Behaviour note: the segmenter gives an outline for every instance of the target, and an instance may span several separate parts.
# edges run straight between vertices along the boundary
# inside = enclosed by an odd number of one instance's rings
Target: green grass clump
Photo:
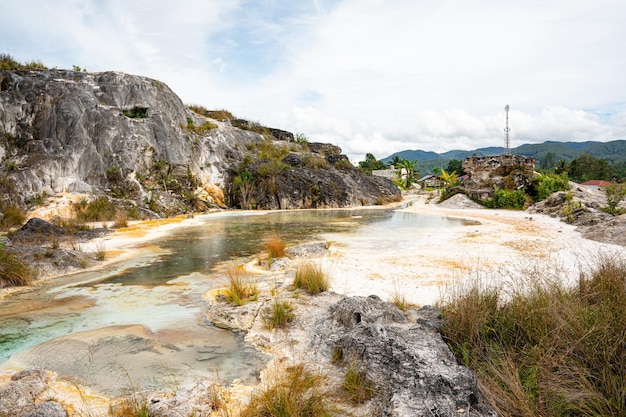
[[[103,196],[100,196],[91,201],[83,199],[79,202],[74,204],[74,210],[76,214],[76,219],[80,222],[109,221],[114,219],[117,213],[117,208],[114,202]]]
[[[306,370],[303,363],[295,366],[287,368],[283,375],[278,375],[261,390],[254,393],[247,407],[240,412],[240,417],[329,417],[335,414],[334,410],[330,404],[328,394],[321,390],[323,383],[323,377]]]
[[[0,288],[7,286],[22,286],[30,284],[34,275],[33,271],[26,263],[13,253],[7,250],[4,246],[0,245]]]
[[[227,269],[227,274],[229,285],[226,290],[225,295],[228,302],[241,306],[247,302],[256,300],[258,295],[258,289],[256,285],[250,281],[241,267]]]
[[[330,286],[329,279],[320,266],[309,262],[307,262],[298,266],[295,273],[294,286],[296,288],[303,288],[309,293],[314,295],[328,290]]]
[[[441,305],[444,319],[441,329],[442,335],[459,360],[472,369],[479,379],[484,395],[501,416],[591,416],[626,415],[626,289],[626,262],[621,258],[604,256],[591,272],[581,272],[578,285],[572,288],[562,284],[566,280],[532,276],[528,276],[520,289],[507,290],[477,285],[454,294]]]
[[[205,121],[202,125],[198,126],[195,125],[192,118],[187,118],[187,126],[186,124],[187,129],[199,134],[202,134],[210,130],[215,129],[218,127],[216,124],[212,123],[209,121]]]
[[[342,386],[349,400],[357,404],[361,404],[374,397],[374,385],[372,381],[368,379],[366,374],[360,371],[355,364],[352,364],[347,367]]]
[[[295,316],[293,312],[293,305],[288,301],[284,301],[276,298],[269,309],[263,314],[263,321],[265,328],[271,330],[275,328],[281,328],[285,327],[294,320]]]
[[[197,114],[217,120],[221,121],[232,120],[236,118],[231,112],[224,109],[214,110],[207,110],[204,106],[198,105],[189,105],[189,109]]]

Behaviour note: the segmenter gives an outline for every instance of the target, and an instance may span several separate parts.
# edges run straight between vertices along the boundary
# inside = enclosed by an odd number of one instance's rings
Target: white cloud
[[[25,0],[4,5],[0,20],[0,49],[22,60],[39,58],[49,65],[67,68],[74,64],[93,70],[115,69],[157,78],[167,83],[185,102],[230,109],[237,115],[288,130],[305,133],[313,140],[336,142],[355,160],[370,151],[380,158],[407,148],[439,151],[503,145],[504,104],[511,104],[512,146],[527,142],[625,139],[626,135],[626,88],[624,44],[626,40],[626,3],[609,0],[569,0],[514,2],[494,2],[490,0],[446,0],[438,2],[363,0],[313,0],[294,3],[286,0],[234,1],[181,1],[61,0],[53,3]]]

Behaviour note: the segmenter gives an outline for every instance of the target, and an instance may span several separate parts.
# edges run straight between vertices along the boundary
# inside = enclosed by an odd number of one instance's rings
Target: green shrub
[[[540,176],[536,181],[536,185],[537,193],[536,200],[539,201],[545,200],[548,197],[553,193],[557,191],[565,191],[569,190],[569,179],[565,173],[561,174],[548,173]]]
[[[208,121],[206,121],[200,126],[196,126],[194,123],[192,118],[187,118],[187,123],[186,128],[198,134],[202,134],[210,130],[214,129],[218,127],[217,125]]]
[[[615,215],[619,215],[624,213],[623,209],[618,207],[618,206],[626,195],[626,184],[613,183],[605,188],[605,194],[607,201],[607,205],[601,209],[610,214]]]
[[[325,273],[322,270],[321,266],[310,262],[306,262],[298,266],[295,273],[294,286],[296,288],[303,288],[309,293],[314,295],[328,290],[330,286],[329,280]]]
[[[148,116],[148,110],[150,109],[143,107],[132,107],[134,108],[130,109],[123,110],[123,113],[126,117],[134,119],[139,118],[147,118]]]
[[[323,377],[306,370],[304,365],[301,364],[287,368],[283,375],[278,375],[261,390],[254,393],[247,407],[241,411],[240,417],[329,417],[335,415],[335,411],[330,404],[328,394],[322,391]]]
[[[523,189],[512,190],[500,189],[494,186],[494,197],[484,202],[484,205],[491,208],[517,209],[519,210],[523,209],[527,201],[528,197]]]
[[[88,201],[84,199],[79,202],[74,204],[74,210],[76,214],[76,217],[79,222],[84,222],[105,221],[112,220],[116,217],[117,209],[116,204],[106,197],[100,196],[91,201]]]
[[[316,155],[307,154],[302,157],[302,162],[304,167],[312,169],[322,169],[329,170],[331,167],[330,163],[324,158]]]
[[[265,311],[262,317],[265,328],[271,330],[275,328],[281,328],[286,326],[294,320],[295,316],[293,312],[293,305],[288,301],[280,300],[276,298],[269,309]]]
[[[552,277],[548,271],[540,273],[533,271],[508,290],[478,285],[458,291],[441,303],[443,318],[441,330],[444,339],[460,361],[470,367],[478,378],[488,400],[501,416],[585,416],[626,415],[626,347],[624,343],[626,324],[626,261],[620,257],[600,257],[594,270],[581,272],[578,286],[572,288],[565,285],[566,277]]]
[[[40,60],[34,60],[23,63],[16,61],[11,55],[4,53],[0,53],[0,69],[5,70],[27,70],[48,69]]]

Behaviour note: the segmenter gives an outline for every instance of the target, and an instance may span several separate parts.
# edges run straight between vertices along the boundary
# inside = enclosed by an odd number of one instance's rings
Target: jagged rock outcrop
[[[124,206],[128,212],[173,214],[231,203],[241,205],[228,194],[233,192],[233,180],[244,161],[267,160],[267,149],[287,147],[301,159],[313,155],[332,156],[332,161],[299,175],[302,186],[308,186],[307,178],[324,188],[329,176],[346,188],[342,199],[333,191],[326,197],[297,198],[284,205],[281,200],[292,194],[292,188],[278,193],[274,203],[266,203],[260,197],[255,205],[261,208],[299,208],[299,203],[317,199],[320,207],[369,204],[388,195],[387,187],[368,180],[352,172],[344,176],[338,168],[349,170],[353,168],[335,145],[312,143],[297,143],[292,133],[280,129],[268,128],[240,119],[219,121],[191,111],[165,84],[152,79],[115,72],[89,73],[65,70],[0,71],[0,205],[14,205],[25,207],[44,196],[66,191],[113,197],[134,204]],[[261,184],[281,187],[284,182],[259,181],[254,184],[260,193],[268,191]],[[292,169],[301,169],[296,160],[284,163]],[[374,195],[379,187],[385,195]],[[332,175],[322,171],[334,171]]]
[[[390,181],[354,170],[342,173],[335,170],[310,169],[303,167],[299,169],[290,169],[281,171],[272,179],[270,184],[263,184],[254,190],[252,196],[257,208],[270,209],[327,208],[336,208],[350,206],[380,205],[399,200],[399,191]]]
[[[530,185],[534,176],[534,171],[536,160],[533,158],[515,155],[498,155],[494,156],[487,156],[466,158],[463,162],[463,168],[468,177],[464,182],[464,189],[465,193],[479,200],[486,200],[491,197],[493,197],[494,187],[505,189],[513,190]]]
[[[242,156],[239,150],[251,141],[258,140],[258,134],[226,126],[197,134],[192,127],[203,125],[203,119],[186,108],[181,101],[165,84],[152,79],[115,72],[91,73],[58,70],[2,72],[3,88],[0,94],[0,154],[3,158],[3,175],[16,185],[11,194],[12,203],[23,205],[34,196],[42,193],[53,194],[64,190],[97,194],[106,192],[139,201],[155,198],[160,194],[182,194],[179,178],[192,177],[196,183],[223,186],[228,165]]]
[[[67,417],[67,413],[59,403],[53,400],[42,401],[35,401],[49,386],[50,375],[47,371],[35,369],[27,369],[13,375],[9,383],[0,387],[0,416],[27,417]]]
[[[440,320],[437,310],[431,307],[425,307],[419,310],[415,320],[408,320],[395,305],[384,302],[378,296],[344,298],[330,308],[329,315],[319,320],[313,331],[314,335],[310,350],[324,357],[333,356],[345,364],[355,365],[374,385],[375,395],[369,407],[373,415],[390,416],[496,416],[495,412],[487,405],[478,390],[476,379],[467,368],[459,365],[437,331]]]

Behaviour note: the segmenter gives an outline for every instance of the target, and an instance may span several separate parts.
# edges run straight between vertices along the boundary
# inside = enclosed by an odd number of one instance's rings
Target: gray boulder
[[[47,371],[38,369],[27,369],[13,375],[9,383],[0,387],[0,416],[25,417],[67,417],[67,412],[62,408],[60,404],[54,401],[49,401],[41,403],[35,403],[36,399],[47,389],[50,378]]]
[[[435,328],[440,320],[437,310],[430,307],[418,311],[417,319],[409,321],[396,306],[382,301],[378,296],[344,298],[332,307],[327,317],[319,321],[315,328],[312,349],[328,357],[337,355],[343,358],[341,363],[354,365],[374,383],[376,395],[368,406],[373,415],[390,416],[496,416],[495,412],[488,406],[478,390],[476,379],[468,369],[458,364],[453,355]]]

